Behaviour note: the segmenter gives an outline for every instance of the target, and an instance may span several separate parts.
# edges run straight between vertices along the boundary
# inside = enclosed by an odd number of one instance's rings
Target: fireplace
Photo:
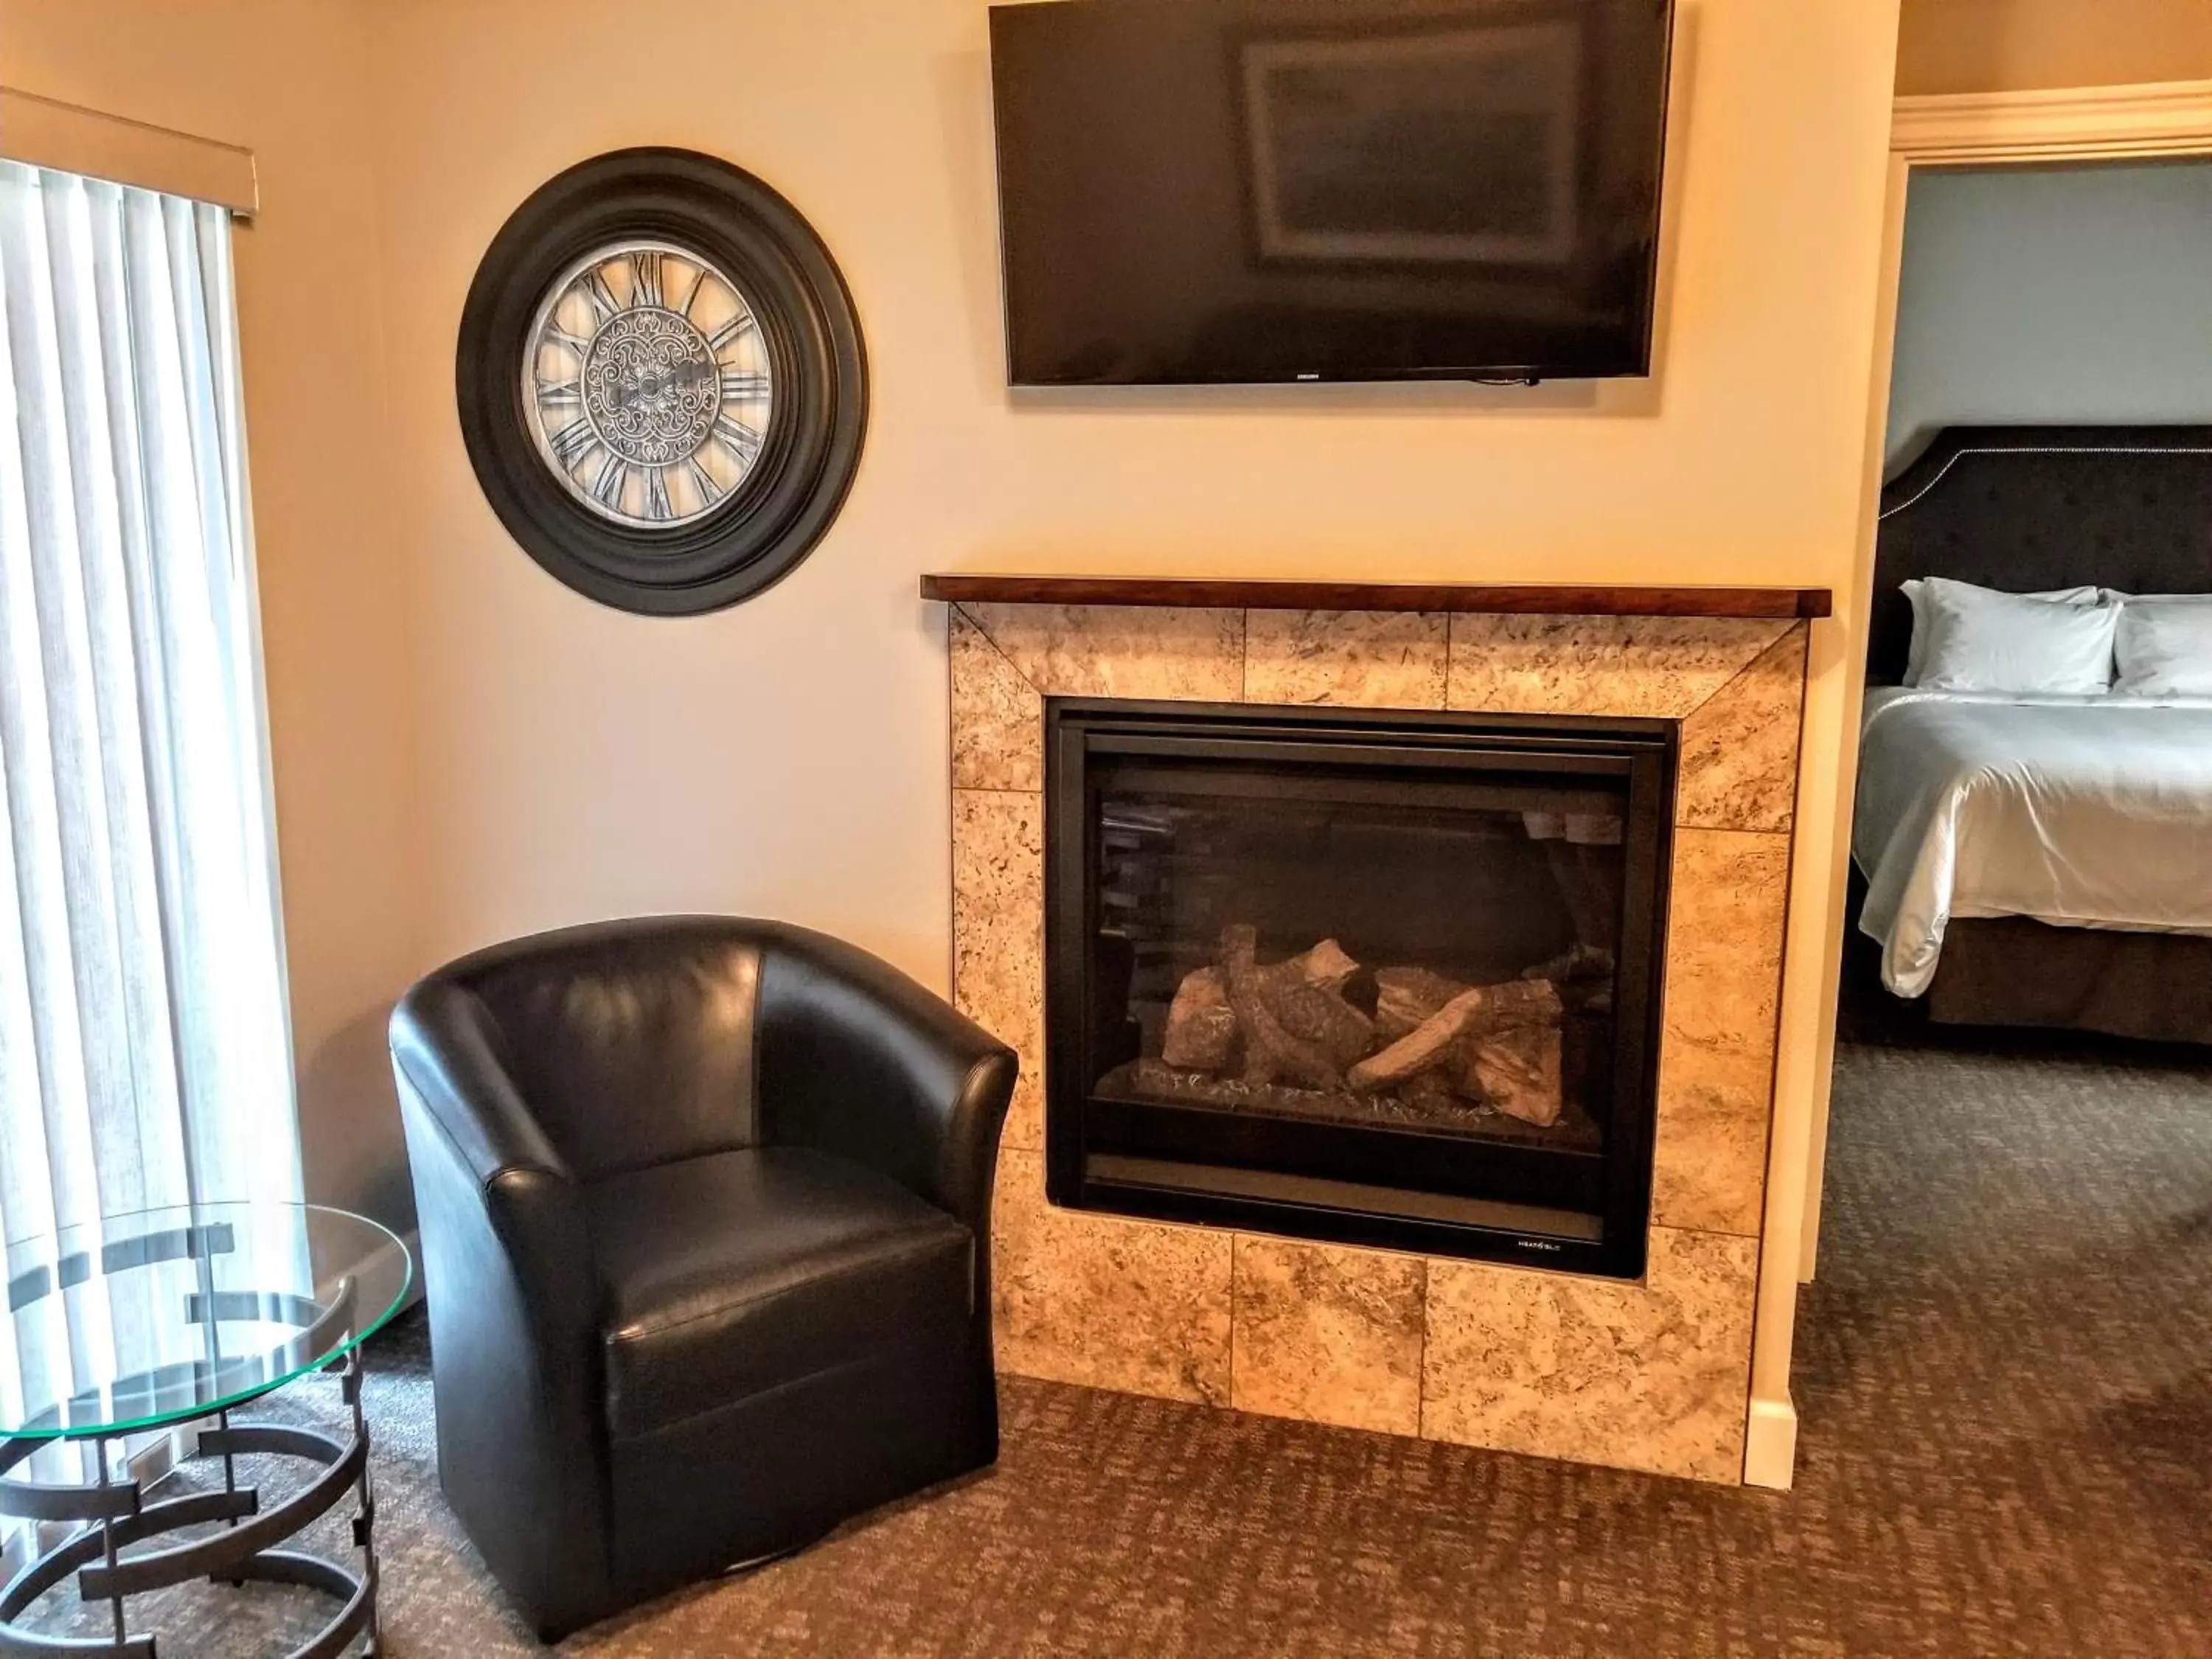
[[[1764,1216],[1808,628],[1826,594],[1371,586],[989,576],[930,579],[925,591],[948,605],[953,997],[1021,1054],[1022,1073],[1001,1141],[993,1210],[994,1356],[1006,1372],[1428,1438],[1731,1483],[1786,1463],[1787,1405],[1747,1407]],[[1108,1075],[1160,1042],[1183,977],[1220,963],[1223,932],[1249,926],[1255,970],[1299,957],[1379,1026],[1382,970],[1419,968],[1474,990],[1518,980],[1577,923],[1574,906],[1606,886],[1607,811],[1621,823],[1613,1009],[1612,1075],[1595,1105],[1561,967],[1561,1119],[1571,1090],[1601,1135],[1596,1156],[1547,1145],[1546,1126],[1460,1109],[1460,1133],[1114,1094]],[[1268,776],[1487,785],[1504,792],[1479,847],[1516,860],[1484,890],[1552,892],[1550,936],[1468,962],[1419,933],[1370,938],[1386,889],[1353,888],[1358,904],[1320,902],[1346,863],[1360,882],[1408,867],[1398,835],[1399,854],[1310,858],[1316,836],[1269,852],[1298,874],[1239,904],[1173,909],[1157,878],[1191,888],[1217,856],[1127,867],[1103,904],[1104,799],[1138,766],[1235,774],[1231,821],[1291,822]],[[1501,1183],[1541,1154],[1582,1176],[1571,1201],[1516,1200]],[[1547,790],[1599,795],[1574,832],[1525,798]],[[1212,986],[1201,982],[1183,1008],[1188,1039],[1203,1042]],[[1479,918],[1447,860],[1443,915]],[[1569,903],[1557,866],[1588,862],[1593,880]],[[1139,971],[1164,939],[1188,970]],[[1227,1069],[1200,1073],[1199,1085],[1244,1079],[1233,1045]],[[1100,924],[1102,912],[1127,912],[1155,929]],[[1437,1150],[1496,1161],[1454,1168]],[[1250,1119],[1257,1152],[1234,1143]]]
[[[1046,1178],[1050,1198],[1066,1206],[1632,1278],[1644,1272],[1677,723],[1658,719],[1470,715],[1053,697],[1045,702]]]

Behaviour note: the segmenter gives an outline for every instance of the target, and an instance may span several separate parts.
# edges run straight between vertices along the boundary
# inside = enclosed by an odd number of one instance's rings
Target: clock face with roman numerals
[[[593,250],[556,279],[538,307],[524,356],[522,399],[539,458],[578,502],[615,524],[641,529],[663,529],[702,520],[735,495],[759,459],[774,413],[775,385],[757,314],[739,286],[702,254],[663,240],[629,240]]]
[[[763,180],[726,161],[694,151],[651,146],[590,157],[545,182],[515,209],[488,246],[461,313],[454,364],[461,435],[489,505],[518,545],[548,574],[587,598],[638,614],[694,615],[750,599],[790,572],[826,536],[858,474],[869,408],[866,351],[854,300],[829,249],[794,206]]]

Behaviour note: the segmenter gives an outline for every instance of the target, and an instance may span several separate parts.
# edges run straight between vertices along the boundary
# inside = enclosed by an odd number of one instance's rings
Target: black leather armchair
[[[988,1291],[989,1212],[998,1139],[1017,1072],[1013,1053],[912,981],[866,953],[818,933],[773,922],[700,917],[605,923],[529,938],[466,957],[414,986],[394,1012],[391,1040],[418,1207],[432,1337],[440,1464],[444,1492],[489,1568],[546,1641],[679,1584],[805,1544],[860,1511],[994,1461],[998,1442]]]

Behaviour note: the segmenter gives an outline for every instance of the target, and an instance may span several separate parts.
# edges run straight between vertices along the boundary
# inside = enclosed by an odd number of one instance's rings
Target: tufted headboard
[[[2090,584],[2139,592],[2212,592],[2212,427],[1954,427],[1941,430],[1923,454],[1883,489],[1868,654],[1869,684],[1893,684],[1901,679],[1910,645],[1912,614],[1899,585],[1911,577],[1947,576],[2014,592]]]

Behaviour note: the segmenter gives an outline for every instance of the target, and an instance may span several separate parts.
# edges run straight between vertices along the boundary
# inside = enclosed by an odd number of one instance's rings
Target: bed
[[[2061,1026],[2142,1037],[2212,1043],[2212,697],[2004,696],[1904,688],[1913,615],[1900,585],[1915,577],[1944,576],[2014,593],[2087,586],[2135,593],[2212,594],[2212,428],[1948,428],[1886,489],[1877,556],[1853,854],[1859,874],[1858,928],[1881,944],[1880,979],[1890,995],[1924,1000],[1928,1017],[1942,1024]]]

